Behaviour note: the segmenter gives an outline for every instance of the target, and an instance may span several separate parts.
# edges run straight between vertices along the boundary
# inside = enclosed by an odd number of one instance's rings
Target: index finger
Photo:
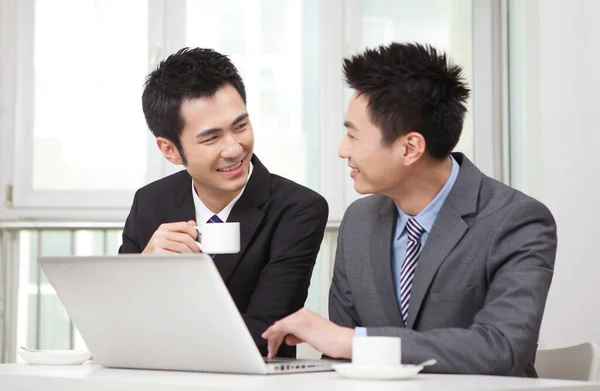
[[[175,232],[186,233],[196,240],[198,233],[194,226],[188,222],[175,222],[173,223],[165,223],[160,225],[159,229],[170,232]]]
[[[280,334],[276,334],[274,335],[269,337],[268,340],[268,358],[270,359],[274,358],[277,353],[278,352],[281,345],[285,336],[286,335]]]
[[[264,339],[266,339],[276,331],[274,331],[274,327],[273,325],[269,327],[261,334],[261,337]]]

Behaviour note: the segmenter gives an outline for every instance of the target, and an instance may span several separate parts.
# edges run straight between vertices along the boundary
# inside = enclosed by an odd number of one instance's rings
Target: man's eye
[[[219,137],[215,136],[213,136],[209,138],[204,140],[204,141],[201,142],[203,143],[209,143],[216,140]]]

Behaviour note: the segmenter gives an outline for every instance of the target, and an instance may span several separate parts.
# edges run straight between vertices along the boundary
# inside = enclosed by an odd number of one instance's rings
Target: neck
[[[198,196],[201,201],[209,210],[215,214],[220,212],[240,193],[242,189],[233,192],[229,192],[221,191],[213,189],[208,189],[194,181],[194,188]]]
[[[416,216],[431,202],[444,186],[450,175],[452,167],[452,163],[449,156],[441,161],[424,156],[411,167],[406,179],[401,185],[386,194],[395,201],[396,205],[405,213],[411,216]]]

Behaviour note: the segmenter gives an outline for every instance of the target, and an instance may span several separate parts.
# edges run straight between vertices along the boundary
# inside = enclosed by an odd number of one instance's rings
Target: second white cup
[[[352,364],[359,366],[397,366],[401,364],[401,339],[398,337],[365,336],[365,337],[353,337]]]

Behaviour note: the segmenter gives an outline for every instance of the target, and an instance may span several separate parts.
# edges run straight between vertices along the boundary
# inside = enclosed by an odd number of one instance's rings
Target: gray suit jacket
[[[526,376],[537,376],[533,366],[541,321],[552,277],[557,243],[555,222],[550,212],[544,205],[522,193],[484,175],[463,154],[452,154],[460,165],[460,174],[439,213],[419,258],[412,286],[407,325],[403,324],[392,278],[391,258],[393,229],[397,214],[394,202],[389,197],[374,195],[355,201],[346,212],[340,228],[333,279],[329,299],[329,314],[332,321],[344,327],[367,327],[368,336],[399,336],[402,340],[402,363],[417,363],[434,357],[438,363],[428,370],[434,372]]]

